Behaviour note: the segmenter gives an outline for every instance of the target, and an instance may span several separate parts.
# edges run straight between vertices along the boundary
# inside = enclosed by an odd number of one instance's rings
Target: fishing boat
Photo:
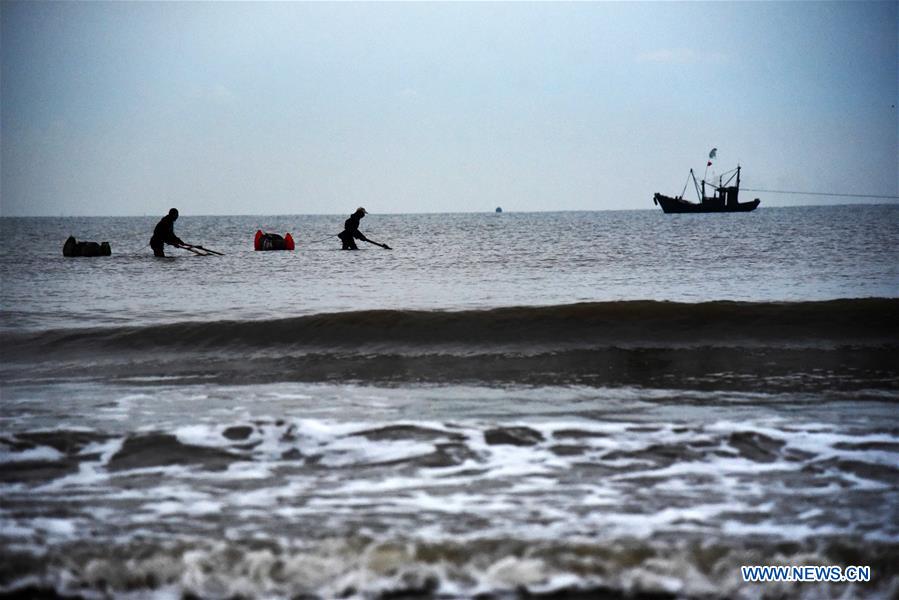
[[[747,212],[756,209],[761,201],[757,198],[751,201],[742,203],[738,201],[740,182],[740,175],[741,167],[737,165],[736,169],[723,174],[719,178],[718,185],[711,184],[714,190],[713,196],[706,196],[706,190],[707,182],[703,179],[700,186],[692,169],[688,178],[692,177],[699,199],[698,203],[686,200],[683,195],[671,197],[656,192],[653,198],[654,204],[661,206],[664,213],[710,213],[733,212]]]

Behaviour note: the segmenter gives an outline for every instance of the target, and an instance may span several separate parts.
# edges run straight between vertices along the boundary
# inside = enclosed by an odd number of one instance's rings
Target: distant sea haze
[[[882,598],[899,588],[899,361],[899,206],[772,208],[763,205],[752,214],[664,215],[659,211],[366,216],[361,231],[394,250],[363,244],[357,253],[339,250],[343,216],[192,217],[184,208],[175,230],[181,239],[225,253],[219,258],[166,247],[167,259],[154,258],[146,245],[158,218],[0,218],[7,251],[0,256],[0,565],[0,595],[32,597],[580,598]],[[870,566],[871,582],[743,583],[740,566],[768,564]],[[67,237],[111,243],[111,257],[64,258],[61,246]],[[255,252],[255,230],[293,234],[295,252]]]

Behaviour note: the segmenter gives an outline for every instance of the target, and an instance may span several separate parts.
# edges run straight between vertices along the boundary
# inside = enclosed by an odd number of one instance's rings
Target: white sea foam
[[[105,468],[111,457],[121,449],[124,440],[115,438],[102,442],[94,442],[86,446],[79,454],[85,455],[90,454],[100,454],[97,461],[83,460],[79,463],[77,472],[62,477],[51,481],[41,487],[42,490],[53,491],[67,489],[74,489],[95,486],[102,486],[109,480],[109,475]]]
[[[838,536],[841,532],[838,527],[831,525],[826,525],[815,527],[804,524],[786,524],[781,521],[770,520],[759,523],[748,523],[732,520],[727,520],[721,525],[723,534],[742,537],[751,536],[771,536],[791,540],[801,540],[814,537]]]
[[[384,441],[373,442],[358,435],[351,438],[342,438],[334,440],[328,444],[327,451],[322,463],[328,466],[338,467],[354,464],[387,462],[406,459],[417,456],[425,455],[435,450],[432,444],[408,440]]]
[[[169,500],[144,504],[142,508],[147,511],[156,513],[159,515],[169,515],[178,513],[192,515],[202,515],[219,513],[222,507],[222,503],[203,498],[193,498],[188,501],[181,501]]]
[[[32,536],[35,530],[33,524],[25,525],[18,520],[10,518],[3,516],[5,517],[0,517],[0,536],[7,538],[28,538]]]
[[[32,527],[52,537],[58,538],[73,539],[76,535],[78,528],[76,522],[70,519],[41,517],[30,520],[30,523]]]
[[[39,446],[19,451],[0,450],[0,463],[28,461],[44,461],[51,462],[59,460],[65,456],[57,450],[47,446]]]

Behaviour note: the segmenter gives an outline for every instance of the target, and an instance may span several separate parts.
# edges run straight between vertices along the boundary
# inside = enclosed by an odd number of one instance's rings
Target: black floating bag
[[[289,232],[283,237],[277,234],[263,232],[261,229],[256,232],[254,239],[254,249],[258,251],[279,250],[284,250],[293,251],[296,247],[292,236]]]
[[[67,257],[83,257],[106,256],[111,256],[111,248],[109,242],[96,243],[98,242],[78,242],[73,236],[69,236],[64,245],[63,250],[63,255]]]
[[[284,238],[278,234],[268,233],[264,233],[259,240],[259,249],[264,251],[269,250],[286,250],[286,243]]]
[[[78,244],[74,236],[69,236],[65,242],[63,248],[63,255],[66,257],[73,257],[78,256],[77,252]]]

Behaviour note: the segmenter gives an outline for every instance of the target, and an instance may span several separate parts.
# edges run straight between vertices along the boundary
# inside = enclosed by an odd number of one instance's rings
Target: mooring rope
[[[801,191],[772,190],[748,188],[741,188],[741,191],[747,191],[773,193],[786,194],[812,195],[817,196],[845,197],[862,198],[893,199],[899,199],[899,196],[893,195],[850,194],[842,193],[807,192]]]

